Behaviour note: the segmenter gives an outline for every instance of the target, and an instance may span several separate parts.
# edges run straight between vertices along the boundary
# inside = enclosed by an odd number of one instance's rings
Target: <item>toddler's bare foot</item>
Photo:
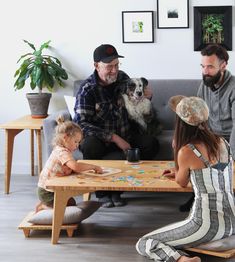
[[[179,262],[201,262],[201,259],[198,257],[193,257],[191,258],[186,256],[182,256],[176,261]]]
[[[42,202],[40,202],[36,205],[35,209],[35,213],[40,212],[38,211],[42,210]]]
[[[35,213],[36,213],[42,210],[52,209],[53,208],[46,205],[41,202],[37,204],[35,209]]]

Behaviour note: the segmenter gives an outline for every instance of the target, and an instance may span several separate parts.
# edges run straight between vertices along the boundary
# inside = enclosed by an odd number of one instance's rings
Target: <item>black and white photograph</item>
[[[171,0],[158,0],[157,3],[157,15],[158,27],[159,29],[176,28],[188,28],[189,26],[189,1],[187,0],[177,0],[179,1]]]

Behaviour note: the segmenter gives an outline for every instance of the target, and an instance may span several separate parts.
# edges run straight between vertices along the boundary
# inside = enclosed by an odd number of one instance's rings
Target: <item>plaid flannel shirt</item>
[[[129,126],[128,115],[120,96],[123,91],[126,87],[126,81],[130,78],[127,74],[120,70],[116,82],[108,86],[101,86],[98,81],[98,75],[95,69],[93,74],[86,80],[82,83],[76,96],[75,111],[75,115],[73,120],[80,125],[83,131],[84,137],[91,136],[95,136],[99,138],[104,141],[108,142],[111,140],[112,134],[116,134],[124,139],[128,140],[129,132]]]

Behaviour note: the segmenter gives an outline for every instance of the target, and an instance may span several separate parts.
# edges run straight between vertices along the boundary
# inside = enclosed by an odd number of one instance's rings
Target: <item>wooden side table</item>
[[[39,118],[33,118],[29,115],[27,115],[20,118],[1,125],[0,126],[1,129],[5,129],[5,193],[9,195],[10,186],[11,170],[12,164],[12,160],[14,141],[15,136],[21,132],[22,131],[26,129],[30,130],[30,136],[31,156],[31,175],[34,176],[34,131],[36,134],[37,147],[38,157],[38,173],[39,175],[42,169],[42,153],[41,138],[41,134],[43,119]]]

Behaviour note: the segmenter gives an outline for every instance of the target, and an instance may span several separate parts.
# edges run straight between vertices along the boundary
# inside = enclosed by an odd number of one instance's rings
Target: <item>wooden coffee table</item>
[[[55,194],[54,201],[54,212],[52,228],[52,237],[51,242],[55,245],[58,241],[67,201],[70,197],[100,190],[117,191],[137,191],[160,192],[192,192],[192,189],[190,185],[184,188],[181,187],[173,180],[162,177],[162,172],[166,169],[168,169],[175,166],[173,161],[144,161],[138,165],[130,165],[125,162],[127,161],[111,160],[81,160],[81,162],[90,163],[105,167],[111,167],[121,169],[121,172],[116,174],[102,177],[79,174],[75,174],[70,176],[54,178],[47,182],[47,188],[53,190]],[[235,188],[235,180],[234,182],[233,188]]]
[[[191,187],[187,187],[183,189],[175,183],[175,182],[165,178],[161,178],[162,171],[167,168],[173,167],[174,163],[170,161],[145,161],[138,165],[128,165],[125,161],[113,160],[82,160],[81,162],[90,163],[105,167],[111,167],[121,169],[123,172],[112,175],[101,177],[79,174],[51,179],[47,184],[47,188],[53,190],[55,194],[54,203],[54,213],[52,229],[52,244],[56,244],[58,240],[67,201],[70,197],[100,190],[127,191],[156,191],[183,192],[187,191],[188,192],[192,191]]]

